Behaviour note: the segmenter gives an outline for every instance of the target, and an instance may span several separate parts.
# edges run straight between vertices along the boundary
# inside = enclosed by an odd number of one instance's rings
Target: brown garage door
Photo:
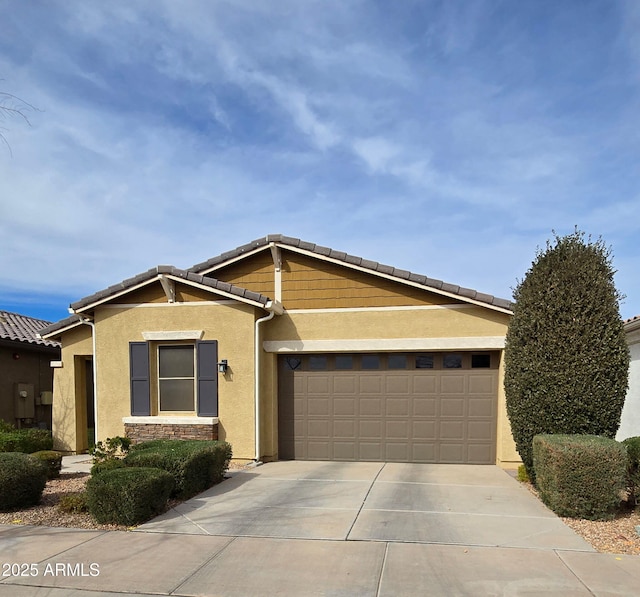
[[[495,464],[497,381],[498,353],[460,353],[350,354],[286,355],[279,358],[279,459]]]

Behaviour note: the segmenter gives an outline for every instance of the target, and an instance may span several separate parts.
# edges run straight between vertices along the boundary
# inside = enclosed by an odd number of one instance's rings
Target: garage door
[[[421,353],[281,355],[279,361],[279,458],[283,459],[495,464],[498,353]]]

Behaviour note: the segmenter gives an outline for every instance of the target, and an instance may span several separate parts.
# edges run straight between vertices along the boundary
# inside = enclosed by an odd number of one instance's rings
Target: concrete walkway
[[[232,478],[130,533],[0,525],[0,575],[0,595],[40,597],[110,595],[133,593],[144,595],[364,595],[374,597],[392,595],[638,595],[640,584],[640,557],[598,554],[505,472],[495,467],[361,463],[279,462],[236,473]],[[21,569],[7,564],[31,564]]]

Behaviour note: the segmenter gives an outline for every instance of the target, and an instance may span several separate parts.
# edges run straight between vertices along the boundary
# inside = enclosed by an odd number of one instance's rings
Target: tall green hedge
[[[53,446],[53,439],[50,431],[34,428],[16,429],[5,425],[4,430],[0,429],[0,452],[16,452],[31,453],[46,450],[51,450]]]
[[[536,434],[592,434],[614,438],[619,425],[626,392],[629,354],[619,310],[619,295],[614,285],[610,250],[600,241],[585,240],[584,233],[577,231],[565,237],[556,236],[554,244],[548,243],[545,251],[539,251],[524,279],[515,289],[513,315],[507,332],[505,352],[505,389],[507,410],[516,446],[531,479],[535,482],[532,440]]]

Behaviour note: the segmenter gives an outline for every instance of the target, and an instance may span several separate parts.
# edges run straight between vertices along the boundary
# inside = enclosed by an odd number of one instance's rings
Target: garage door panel
[[[404,395],[410,395],[410,379],[405,375],[387,375],[385,380],[386,384],[386,394],[389,395],[399,394]]]
[[[378,440],[383,437],[383,426],[382,421],[378,420],[360,420],[358,425],[359,435],[360,438],[365,440],[374,439]]]
[[[329,398],[318,398],[314,397],[308,399],[307,408],[307,416],[329,416],[331,413],[331,402]]]
[[[447,397],[442,399],[441,402],[440,415],[443,417],[465,417],[465,409],[466,401],[464,397],[459,397],[455,398]]]
[[[495,463],[497,396],[497,370],[385,369],[385,356],[379,360],[382,368],[374,370],[359,370],[360,356],[353,356],[354,370],[332,370],[333,356],[326,357],[327,370],[318,371],[303,365],[295,369],[280,367],[278,425],[280,458],[351,461],[356,460],[436,463]],[[406,362],[410,365],[416,361],[410,356]],[[300,362],[307,363],[304,355]]]
[[[422,374],[412,376],[413,388],[413,394],[433,395],[439,393],[439,386],[438,382],[439,378],[433,373],[421,373]]]
[[[385,458],[386,461],[395,462],[407,462],[410,458],[410,452],[409,445],[404,443],[390,443],[386,443]]]
[[[467,463],[467,453],[466,446],[461,443],[442,443],[439,447],[439,452],[438,461],[444,463]]]
[[[437,438],[437,421],[412,421],[412,438],[415,440],[430,440],[435,441]]]
[[[384,455],[382,451],[382,444],[379,442],[372,442],[361,441],[359,444],[359,451],[358,449],[359,460],[368,461],[384,461]]]
[[[477,417],[493,417],[494,407],[494,402],[493,398],[468,398],[468,415],[470,418]]]
[[[408,440],[409,438],[410,421],[408,420],[391,421],[387,420],[385,427],[385,438],[388,440]]]
[[[333,420],[333,435],[334,441],[338,439],[348,439],[355,440],[357,436],[356,431],[356,420]]]
[[[328,440],[331,436],[330,430],[331,424],[329,420],[308,420],[307,425],[307,436],[310,438],[322,438]]]
[[[493,395],[495,392],[494,382],[495,376],[491,374],[471,374],[469,377],[469,394],[482,394]]]
[[[437,414],[438,399],[434,398],[428,398],[416,397],[414,396],[412,401],[413,411],[413,415],[416,416],[435,417]]]
[[[355,398],[334,398],[333,405],[333,412],[334,416],[355,416],[357,413],[357,402]]]
[[[359,401],[359,412],[360,416],[381,416],[383,411],[382,400],[381,398],[367,398],[361,397]]]
[[[465,394],[465,384],[467,377],[459,374],[451,375],[447,374],[450,372],[443,372],[440,382],[440,393],[444,395],[449,394]]]
[[[465,436],[465,421],[440,421],[439,426],[439,436],[441,439],[452,440],[463,440]]]
[[[406,398],[387,397],[386,404],[386,416],[397,416],[408,417],[410,414],[410,400]]]

